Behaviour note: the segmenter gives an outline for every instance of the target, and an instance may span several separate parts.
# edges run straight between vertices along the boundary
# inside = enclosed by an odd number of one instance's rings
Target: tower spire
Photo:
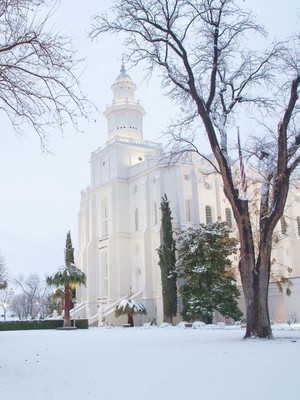
[[[125,75],[126,74],[125,63],[124,59],[125,57],[123,52],[122,55],[122,60],[121,69],[120,71],[122,75]]]
[[[143,131],[142,122],[145,112],[142,106],[135,99],[135,92],[137,88],[125,70],[124,55],[122,55],[122,61],[120,73],[112,86],[113,96],[113,101],[112,105],[108,107],[104,113],[108,121],[108,135],[109,139],[118,136],[139,141],[143,141]]]

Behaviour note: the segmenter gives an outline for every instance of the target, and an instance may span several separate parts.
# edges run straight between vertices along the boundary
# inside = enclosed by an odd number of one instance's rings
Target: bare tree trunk
[[[257,272],[257,268],[253,269],[253,262],[252,265],[247,266],[241,273],[241,275],[245,300],[246,318],[247,323],[246,328],[245,338],[253,337],[266,338],[272,338],[272,333],[268,308],[268,296],[269,280],[266,276],[266,274]],[[251,285],[247,284],[251,281]]]
[[[164,322],[166,322],[173,325],[173,316],[172,316],[165,314],[164,315]]]
[[[250,218],[248,207],[248,202],[241,200],[238,209],[240,214],[236,220],[239,231],[240,245],[241,243],[240,252],[239,269],[242,283],[245,301],[246,319],[247,322],[245,338],[253,337],[266,338],[272,338],[272,333],[268,308],[268,294],[270,271],[270,264],[271,248],[270,243],[260,242],[258,255],[256,259],[253,235],[251,227]],[[266,235],[262,234],[261,240]]]
[[[69,327],[71,326],[70,315],[70,288],[69,284],[66,284],[65,287],[65,305],[64,322],[64,327]]]

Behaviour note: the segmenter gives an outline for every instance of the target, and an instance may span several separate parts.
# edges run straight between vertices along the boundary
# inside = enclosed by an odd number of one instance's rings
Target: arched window
[[[139,214],[138,209],[135,209],[135,231],[138,231],[139,229]]]
[[[226,208],[225,211],[226,222],[227,222],[229,227],[232,227],[232,213],[230,208]]]
[[[206,222],[206,224],[211,224],[213,222],[212,219],[212,209],[211,207],[207,205],[205,208]]]
[[[108,203],[107,198],[104,198],[102,202],[102,234],[104,237],[108,236]]]
[[[142,280],[141,271],[139,267],[136,271],[135,276],[135,286],[136,292],[138,292],[142,290]]]

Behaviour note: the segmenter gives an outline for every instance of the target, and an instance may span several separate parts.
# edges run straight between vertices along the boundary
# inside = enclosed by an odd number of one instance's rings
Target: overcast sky
[[[83,133],[78,133],[70,126],[65,126],[63,139],[58,132],[52,132],[48,146],[54,155],[42,155],[38,138],[28,130],[22,138],[16,137],[12,127],[2,121],[1,113],[0,170],[1,195],[0,200],[0,249],[5,258],[12,275],[34,272],[45,274],[55,272],[58,267],[64,263],[64,250],[66,233],[70,229],[75,249],[77,251],[77,217],[80,201],[80,190],[90,184],[90,172],[89,165],[90,153],[106,142],[107,136],[106,120],[102,113],[112,100],[112,94],[110,87],[119,73],[123,49],[119,38],[108,35],[93,42],[88,39],[87,33],[91,25],[91,16],[108,8],[112,0],[86,0],[83,7],[78,0],[63,0],[55,15],[54,24],[67,34],[73,37],[79,56],[86,59],[86,66],[82,79],[84,88],[99,110],[93,117],[93,121],[87,124],[84,120],[81,125]],[[174,109],[167,98],[163,97],[158,79],[153,78],[148,84],[143,79],[142,71],[136,68],[129,71],[130,76],[138,86],[137,97],[145,108],[147,114],[144,120],[144,139],[149,140],[158,140]],[[243,2],[255,10],[259,20],[270,31],[270,37],[281,39],[300,30],[300,24],[298,0],[247,0]]]

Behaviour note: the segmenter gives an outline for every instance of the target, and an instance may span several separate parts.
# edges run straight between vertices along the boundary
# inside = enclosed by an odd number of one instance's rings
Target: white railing
[[[90,325],[94,324],[98,319],[98,323],[102,321],[99,321],[99,316],[103,318],[106,318],[113,313],[114,313],[116,307],[122,300],[127,298],[129,296],[127,295],[111,304],[103,308],[102,311],[98,312],[92,316],[88,318],[89,324]],[[132,299],[134,299],[142,295],[143,293],[144,292],[140,291],[133,294],[129,297]],[[100,313],[101,315],[101,316],[99,315]]]
[[[88,303],[89,302],[85,301],[81,303],[76,307],[75,308],[75,318],[78,318],[79,314],[83,311],[84,311]],[[70,309],[70,316],[73,320],[74,316],[74,308],[72,309]]]
[[[163,148],[161,143],[154,142],[146,140],[140,141],[138,141],[132,138],[128,138],[119,136],[115,136],[104,144],[105,145],[101,146],[93,152],[91,154],[91,158],[93,158],[96,156],[103,150],[111,144],[114,143],[125,143],[137,145],[143,147],[149,147],[153,148],[162,149]]]

